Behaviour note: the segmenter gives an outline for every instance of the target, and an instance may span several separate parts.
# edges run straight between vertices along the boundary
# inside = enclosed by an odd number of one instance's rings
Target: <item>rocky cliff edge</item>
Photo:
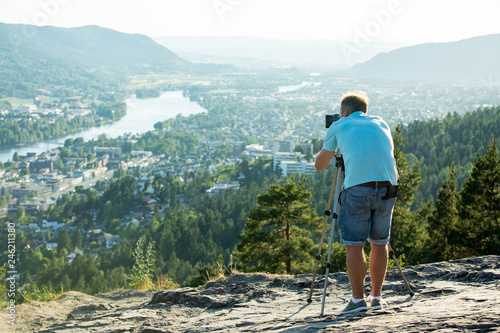
[[[262,274],[238,274],[212,282],[198,288],[185,288],[156,292],[120,290],[95,296],[91,296],[76,292],[65,293],[55,301],[43,303],[33,302],[17,306],[18,319],[15,325],[7,325],[5,310],[0,332],[59,332],[70,333],[93,332],[127,332],[150,333],[185,332],[429,332],[500,332],[500,256],[486,256],[407,267],[402,270],[415,294],[411,298],[397,268],[388,272],[383,294],[390,307],[383,310],[374,310],[352,315],[338,315],[350,296],[348,278],[345,273],[330,274],[325,302],[324,315],[320,316],[325,275],[317,277],[311,303],[307,302],[313,275],[281,276]],[[366,285],[367,296],[369,292],[369,276]]]

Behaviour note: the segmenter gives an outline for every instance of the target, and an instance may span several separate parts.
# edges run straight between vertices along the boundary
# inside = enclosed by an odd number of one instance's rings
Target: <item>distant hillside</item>
[[[500,34],[495,34],[467,39],[455,42],[443,43],[431,43],[397,49],[387,53],[379,54],[367,62],[353,66],[349,73],[355,75],[389,78],[406,78],[452,80],[461,79],[479,81],[494,77],[498,78],[500,72]]]
[[[390,51],[402,46],[402,44],[387,42],[373,42],[359,53],[355,53],[348,59],[344,56],[340,42],[329,40],[286,40],[252,37],[183,37],[174,36],[170,37],[154,37],[154,40],[179,54],[194,61],[201,58],[201,55],[209,56],[208,61],[243,64],[246,62],[253,62],[257,59],[282,65],[322,67],[344,69],[355,63],[366,61],[378,53]]]
[[[0,23],[0,97],[33,97],[35,88],[44,88],[48,85],[55,85],[87,88],[94,85],[115,87],[122,80],[124,75],[177,72],[190,70],[191,63],[183,59],[164,47],[159,45],[147,36],[135,34],[127,34],[96,26],[88,26],[76,28],[60,28],[48,26],[40,27],[16,24],[6,24]]]
[[[1,52],[14,52],[20,56],[30,58],[57,60],[81,66],[90,69],[104,69],[122,73],[152,70],[161,71],[172,71],[185,69],[189,62],[180,58],[174,53],[164,47],[157,44],[150,38],[144,35],[123,33],[109,29],[96,26],[87,26],[76,28],[61,28],[48,26],[40,27],[12,24],[0,24],[0,38]]]

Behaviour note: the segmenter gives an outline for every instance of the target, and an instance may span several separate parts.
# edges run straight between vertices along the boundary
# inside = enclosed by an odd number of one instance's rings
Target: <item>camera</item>
[[[338,121],[341,117],[339,113],[331,115],[326,115],[325,120],[325,127],[328,128],[330,127],[332,123]]]

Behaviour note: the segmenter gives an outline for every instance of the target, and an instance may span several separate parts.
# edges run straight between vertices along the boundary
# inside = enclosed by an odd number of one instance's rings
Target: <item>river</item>
[[[66,139],[73,138],[83,137],[86,142],[92,139],[97,139],[99,135],[105,134],[109,137],[114,138],[127,133],[137,134],[153,130],[156,122],[163,121],[175,117],[179,114],[187,116],[206,112],[206,109],[195,102],[191,102],[188,97],[184,97],[182,91],[171,91],[162,93],[158,98],[139,99],[132,97],[126,99],[127,109],[127,114],[119,120],[113,123],[80,131],[58,139],[46,140],[26,146],[0,150],[0,162],[8,162],[16,151],[19,155],[25,155],[30,152],[41,153],[58,147],[63,145]]]

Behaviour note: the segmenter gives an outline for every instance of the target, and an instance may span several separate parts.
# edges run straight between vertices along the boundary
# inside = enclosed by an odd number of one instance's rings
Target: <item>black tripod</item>
[[[318,253],[315,257],[316,261],[312,282],[307,302],[312,303],[312,295],[316,278],[319,263],[322,257],[321,253],[327,226],[329,216],[332,216],[332,223],[330,237],[326,270],[323,294],[321,310],[320,315],[323,315],[328,281],[328,276],[331,265],[331,253],[335,224],[338,219],[338,213],[339,207],[337,199],[342,187],[345,173],[345,168],[342,156],[335,156],[336,160],[335,165],[335,172],[327,208],[325,211],[325,216],[323,229],[318,251]],[[412,297],[414,294],[409,285],[403,273],[396,256],[390,244],[388,244],[389,252],[392,255],[407,288]],[[332,202],[335,197],[333,212],[330,210]]]

